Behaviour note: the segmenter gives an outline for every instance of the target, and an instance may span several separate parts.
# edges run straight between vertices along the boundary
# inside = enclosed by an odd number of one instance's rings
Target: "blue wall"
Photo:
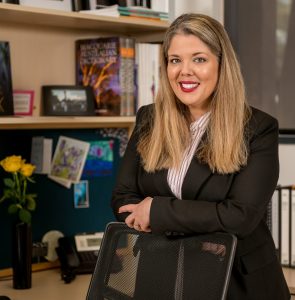
[[[31,142],[32,136],[42,136],[53,139],[53,151],[55,148],[59,135],[75,138],[85,141],[104,140],[114,139],[114,155],[113,174],[102,177],[96,177],[89,180],[89,208],[75,209],[73,203],[73,187],[68,189],[47,178],[47,175],[34,175],[35,184],[30,185],[31,192],[36,192],[38,195],[36,211],[33,214],[32,224],[33,236],[33,241],[41,241],[43,235],[50,230],[58,230],[62,232],[66,235],[72,235],[76,233],[83,232],[103,231],[107,223],[114,220],[114,216],[110,207],[111,192],[115,182],[116,173],[120,162],[119,148],[120,142],[118,138],[102,137],[101,130],[95,129],[88,129],[76,130],[26,130],[0,131],[0,160],[9,155],[22,155],[30,163]],[[1,238],[0,257],[0,268],[6,268],[11,266],[11,229],[14,218],[7,213],[7,203],[0,205],[0,234]],[[3,188],[2,179],[5,174],[1,167],[0,174],[0,190],[2,195]]]

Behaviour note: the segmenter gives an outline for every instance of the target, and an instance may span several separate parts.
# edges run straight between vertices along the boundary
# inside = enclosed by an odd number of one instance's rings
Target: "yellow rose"
[[[21,156],[12,155],[12,156],[7,157],[0,162],[0,164],[6,172],[10,172],[12,173],[16,172],[20,170],[24,162],[24,160],[22,160]]]
[[[23,164],[21,167],[20,173],[26,177],[30,177],[34,171],[36,167],[34,165],[30,164]]]

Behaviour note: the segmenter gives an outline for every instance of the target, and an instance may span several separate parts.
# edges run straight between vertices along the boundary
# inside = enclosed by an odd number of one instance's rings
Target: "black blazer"
[[[252,107],[252,116],[245,131],[249,141],[249,156],[247,165],[238,172],[224,175],[212,173],[207,164],[201,164],[195,156],[189,167],[182,186],[182,194],[183,200],[176,199],[171,191],[167,182],[167,170],[163,170],[152,173],[145,172],[141,165],[139,156],[136,147],[145,115],[153,112],[153,106],[149,105],[140,109],[137,115],[136,125],[127,147],[117,179],[117,183],[113,192],[112,207],[118,220],[124,221],[126,214],[118,214],[118,208],[126,204],[139,202],[148,196],[153,197],[150,215],[152,233],[167,234],[174,231],[183,233],[225,231],[235,234],[238,238],[237,250],[228,293],[228,299],[235,300],[281,300],[290,299],[289,292],[279,263],[275,253],[275,248],[271,234],[264,220],[266,209],[276,186],[279,172],[278,149],[278,123],[273,117]]]

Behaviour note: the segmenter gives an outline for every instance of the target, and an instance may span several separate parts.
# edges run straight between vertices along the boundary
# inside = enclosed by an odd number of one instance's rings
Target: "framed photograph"
[[[14,112],[13,105],[12,80],[11,74],[10,55],[10,51],[9,42],[4,41],[0,41],[0,115],[13,115]]]
[[[19,0],[0,0],[0,3],[6,3],[15,4],[19,4]]]
[[[29,6],[41,8],[53,9],[67,11],[72,11],[72,0],[19,0],[19,3],[20,5]]]
[[[42,86],[43,108],[43,115],[50,116],[86,116],[95,115],[95,101],[93,92],[91,86]]]
[[[89,202],[88,185],[88,181],[86,180],[84,180],[74,184],[74,207],[77,208],[88,208],[89,206]]]
[[[34,91],[27,90],[16,90],[14,91],[13,92],[14,114],[17,115],[22,115],[31,116],[33,113],[33,105],[34,95]]]

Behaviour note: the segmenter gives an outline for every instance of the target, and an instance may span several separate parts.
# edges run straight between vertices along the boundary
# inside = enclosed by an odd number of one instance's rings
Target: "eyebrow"
[[[194,56],[202,54],[208,55],[204,52],[196,52],[191,55]],[[180,57],[178,56],[180,55],[174,54],[169,54],[168,52],[168,56]]]

